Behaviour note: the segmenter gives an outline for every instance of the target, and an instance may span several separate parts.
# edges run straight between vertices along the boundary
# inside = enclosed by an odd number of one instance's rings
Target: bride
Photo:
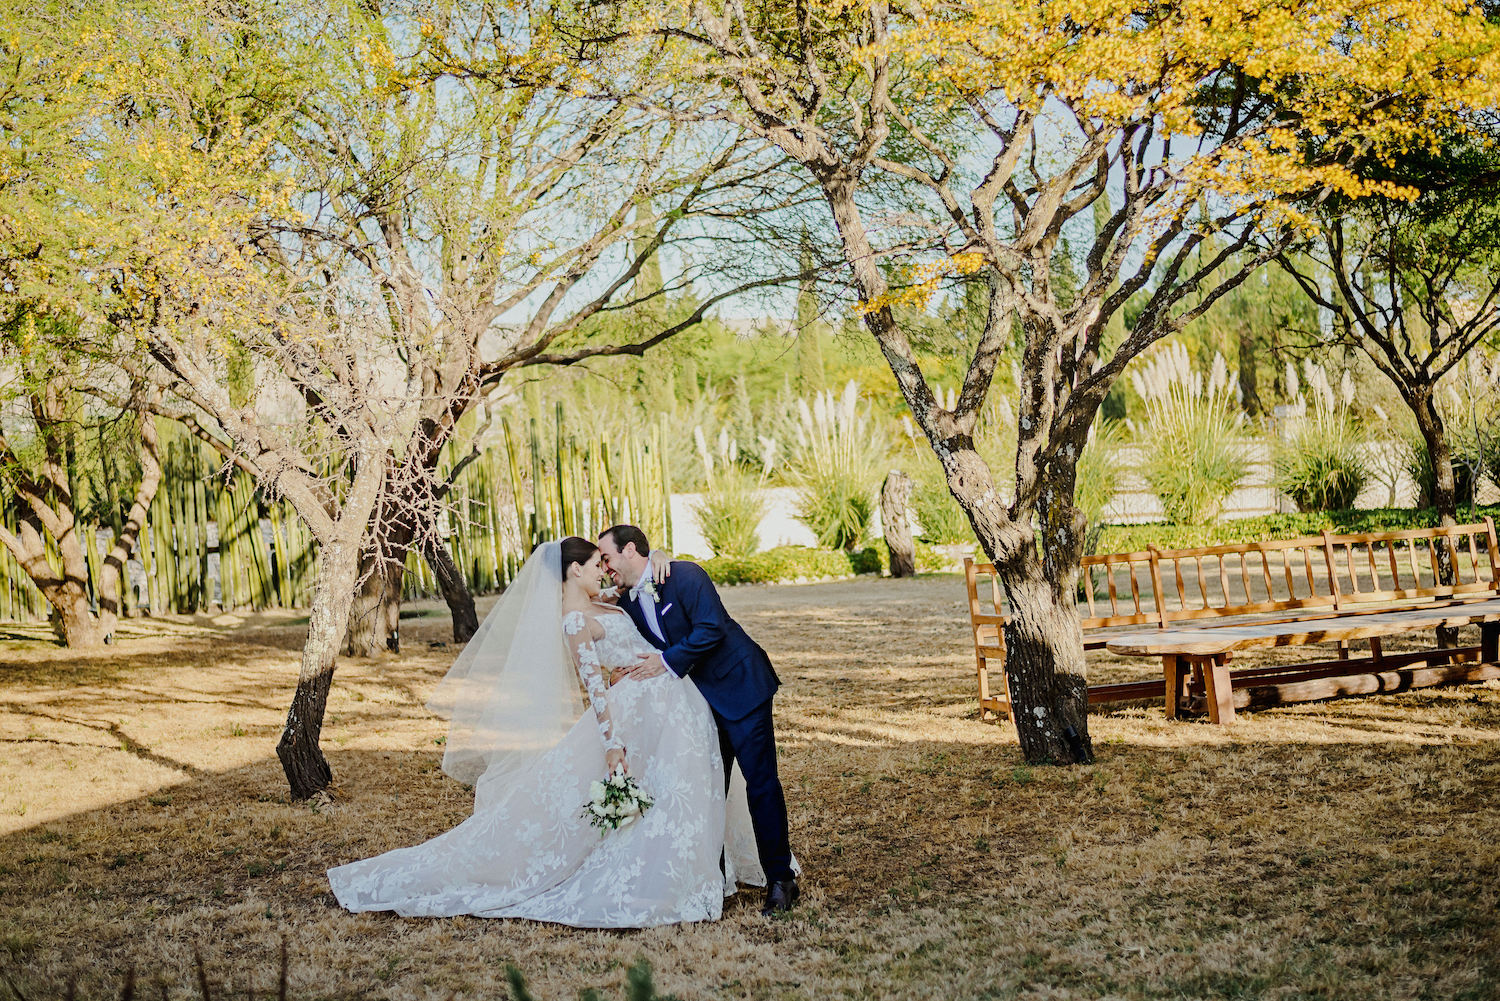
[[[538,920],[591,928],[628,928],[717,919],[737,880],[764,885],[738,772],[726,804],[723,762],[710,709],[695,685],[668,672],[646,680],[626,679],[611,687],[607,673],[654,651],[621,610],[600,601],[602,562],[593,542],[572,537],[538,546],[436,690],[428,706],[451,719],[443,766],[450,776],[475,785],[475,812],[457,827],[425,843],[328,870],[329,883],[340,904],[350,911],[391,910],[406,916],[470,915]],[[591,783],[621,765],[655,801],[638,822],[602,835],[583,816]],[[591,711],[583,711],[580,680]]]

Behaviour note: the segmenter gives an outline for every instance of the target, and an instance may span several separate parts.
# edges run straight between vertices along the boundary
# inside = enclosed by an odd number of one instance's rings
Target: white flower
[[[590,795],[592,802],[597,803],[603,802],[606,792],[605,784],[601,781],[595,780],[590,784]]]

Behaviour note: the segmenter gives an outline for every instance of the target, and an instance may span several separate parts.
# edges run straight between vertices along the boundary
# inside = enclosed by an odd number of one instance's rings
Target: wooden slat
[[[1282,622],[1260,622],[1204,627],[1180,627],[1118,635],[1107,642],[1107,649],[1116,654],[1157,657],[1170,653],[1189,656],[1212,656],[1223,652],[1267,646],[1293,646],[1381,636],[1477,622],[1500,621],[1500,597],[1463,603],[1379,611],[1359,615],[1344,613]]]

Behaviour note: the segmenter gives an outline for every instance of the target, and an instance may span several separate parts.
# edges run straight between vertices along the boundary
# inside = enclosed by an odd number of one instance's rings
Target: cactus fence
[[[671,482],[663,421],[622,440],[570,432],[560,403],[547,427],[535,418],[501,421],[495,440],[473,441],[474,421],[469,419],[439,459],[445,478],[460,466],[439,531],[474,594],[502,589],[537,542],[567,534],[590,535],[622,520],[639,524],[655,539],[671,543]],[[287,502],[269,502],[241,470],[227,475],[219,455],[175,424],[160,422],[164,476],[131,562],[124,614],[188,614],[215,609],[303,608],[307,605],[317,563],[315,541]],[[0,545],[0,622],[47,619],[50,607],[7,549]],[[103,555],[112,546],[119,524],[83,524],[92,597]],[[439,592],[430,570],[415,552],[408,557],[404,593],[407,598],[429,597]],[[12,499],[0,496],[0,517],[14,530],[18,518]]]

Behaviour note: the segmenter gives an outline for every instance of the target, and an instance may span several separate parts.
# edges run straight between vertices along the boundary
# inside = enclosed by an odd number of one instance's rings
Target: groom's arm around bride
[[[646,638],[661,651],[631,672],[642,677],[660,672],[661,664],[678,676],[693,680],[713,711],[727,768],[737,760],[743,773],[760,860],[768,881],[766,912],[788,909],[798,896],[789,844],[785,799],[777,768],[771,700],[780,684],[766,652],[729,616],[707,572],[691,562],[673,562],[669,579],[657,586],[641,584],[648,566],[649,542],[636,526],[614,526],[599,536],[599,547],[608,571],[622,591],[620,604]]]

